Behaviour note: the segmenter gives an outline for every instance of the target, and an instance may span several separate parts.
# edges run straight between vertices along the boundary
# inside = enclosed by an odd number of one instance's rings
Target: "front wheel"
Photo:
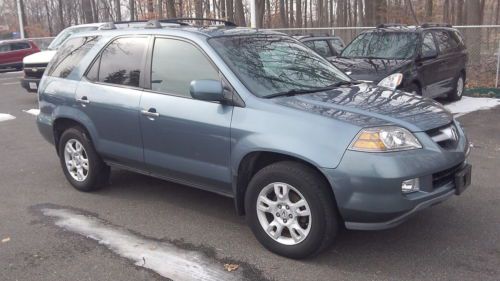
[[[328,183],[316,171],[309,167],[295,162],[284,161],[272,164],[259,171],[252,179],[248,187],[245,198],[245,206],[248,223],[257,239],[269,250],[283,256],[293,258],[304,258],[318,253],[327,248],[333,241],[337,233],[339,221],[333,197],[330,192]]]

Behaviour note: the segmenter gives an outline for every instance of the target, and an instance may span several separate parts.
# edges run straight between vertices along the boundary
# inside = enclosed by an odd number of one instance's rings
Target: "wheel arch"
[[[246,190],[249,182],[258,171],[267,166],[276,162],[289,161],[300,163],[311,168],[330,186],[330,183],[324,173],[314,164],[306,160],[286,153],[266,151],[253,151],[245,155],[241,160],[238,165],[237,173],[234,175],[233,184],[235,205],[238,215],[245,215],[245,205],[244,203]],[[335,206],[336,209],[337,207],[335,196],[332,188],[328,188]]]
[[[74,127],[79,127],[83,129],[85,134],[90,140],[94,139],[92,135],[88,129],[84,124],[84,122],[82,122],[76,119],[69,117],[59,117],[54,120],[53,125],[54,143],[56,150],[56,151],[59,155],[58,146],[59,148],[59,142],[62,134],[68,129]]]

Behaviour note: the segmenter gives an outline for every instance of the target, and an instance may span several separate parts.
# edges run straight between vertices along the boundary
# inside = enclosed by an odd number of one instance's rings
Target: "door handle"
[[[152,118],[157,117],[161,116],[160,115],[156,110],[155,108],[151,108],[148,110],[141,110],[141,114],[148,117]]]
[[[87,97],[88,96],[83,96],[80,98],[75,100],[78,102],[84,104],[89,104],[90,102]]]

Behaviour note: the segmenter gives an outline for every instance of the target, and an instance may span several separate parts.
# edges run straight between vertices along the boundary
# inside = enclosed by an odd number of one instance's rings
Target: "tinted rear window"
[[[453,39],[448,31],[435,31],[435,36],[438,43],[439,48],[440,52],[444,54],[449,53],[455,50],[458,46],[458,42]]]
[[[119,38],[110,43],[103,51],[98,59],[94,63],[87,74],[87,78],[92,81],[96,81],[113,84],[139,87],[140,76],[144,65],[144,59],[149,38],[143,37],[132,37],[130,38]]]
[[[69,40],[65,43],[61,47],[53,59],[48,67],[47,73],[51,76],[57,77],[66,78],[78,64],[79,62],[95,44],[98,40],[97,35],[92,37],[83,37],[73,38]]]
[[[404,32],[392,32],[376,31],[362,34],[355,38],[344,50],[341,55],[342,57],[353,58],[396,59],[407,59],[413,57],[415,53],[418,36],[416,33]]]

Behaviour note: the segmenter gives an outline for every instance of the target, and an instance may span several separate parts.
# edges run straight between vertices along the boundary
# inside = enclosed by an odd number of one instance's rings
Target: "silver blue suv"
[[[238,214],[245,215],[257,239],[269,250],[287,257],[302,258],[318,253],[332,243],[341,224],[350,229],[374,230],[394,227],[416,212],[462,192],[470,184],[471,166],[467,162],[469,145],[461,126],[445,108],[435,101],[410,94],[352,80],[323,58],[295,39],[276,32],[238,28],[227,22],[220,25],[197,26],[172,20],[148,22],[144,28],[114,29],[111,23],[107,29],[79,34],[65,42],[49,65],[40,85],[38,126],[42,135],[55,146],[66,178],[79,191],[93,191],[107,184],[111,167],[121,168],[221,194],[233,198]]]

